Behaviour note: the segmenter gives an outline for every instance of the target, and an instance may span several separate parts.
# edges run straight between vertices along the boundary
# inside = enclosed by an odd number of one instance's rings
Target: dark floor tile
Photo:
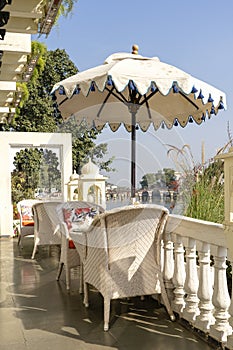
[[[81,350],[117,349],[122,350],[175,350],[179,349],[198,350],[213,349],[177,322],[171,322],[166,311],[157,301],[150,297],[146,297],[144,301],[139,298],[116,300],[111,301],[110,328],[109,332],[103,332],[103,298],[94,288],[90,288],[89,297],[89,307],[85,308],[83,304],[83,295],[79,295],[79,269],[74,269],[71,275],[71,291],[67,292],[65,282],[65,272],[62,273],[60,281],[55,281],[59,258],[59,249],[55,246],[51,251],[45,247],[39,247],[35,260],[30,259],[33,247],[33,241],[30,237],[24,240],[23,250],[17,246],[17,239],[0,239],[0,350],[23,350],[51,349],[62,350],[76,349]]]

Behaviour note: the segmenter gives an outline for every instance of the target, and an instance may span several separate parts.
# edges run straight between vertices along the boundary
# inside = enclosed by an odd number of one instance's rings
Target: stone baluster
[[[215,271],[214,276],[214,289],[212,301],[215,308],[214,316],[215,318],[215,323],[210,326],[210,331],[209,335],[218,341],[223,343],[227,341],[227,336],[232,334],[232,330],[228,321],[229,317],[228,309],[230,305],[230,299],[227,284],[226,273],[226,269],[227,265],[226,264],[227,248],[222,247],[218,247],[216,256],[214,256],[214,267]]]
[[[185,292],[184,291],[185,274],[184,253],[184,249],[181,236],[177,234],[176,237],[174,253],[175,251],[175,261],[174,270],[173,283],[175,287],[174,292],[174,299],[172,302],[172,307],[174,311],[181,315],[185,304],[184,299]]]
[[[211,275],[210,258],[210,244],[203,242],[202,245],[201,251],[199,251],[199,280],[198,297],[200,301],[199,304],[199,310],[200,314],[196,318],[194,325],[196,328],[204,332],[208,332],[211,324],[213,324],[214,320],[212,312],[213,308],[212,301],[213,287]]]
[[[166,233],[164,236],[164,247],[163,245],[164,253],[164,262],[163,273],[164,281],[168,296],[169,300],[172,301],[174,296],[173,291],[174,286],[172,281],[174,273],[174,259],[173,255],[174,247],[173,243],[171,239],[171,233]]]
[[[232,274],[231,291],[231,303],[229,309],[230,316],[229,323],[233,330],[233,272]],[[227,339],[227,349],[231,349],[232,350],[233,348],[233,335],[230,335]],[[233,269],[233,258],[231,258],[231,266]]]
[[[191,238],[188,239],[188,244],[186,248],[186,275],[185,284],[184,288],[187,295],[185,299],[185,308],[184,308],[182,317],[186,320],[190,322],[192,324],[196,317],[199,312],[198,311],[198,304],[199,300],[197,296],[198,286],[197,264],[196,253],[196,240]]]

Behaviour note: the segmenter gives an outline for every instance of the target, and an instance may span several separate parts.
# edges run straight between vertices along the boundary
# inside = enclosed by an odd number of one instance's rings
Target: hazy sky
[[[132,43],[138,44],[140,54],[148,57],[157,56],[164,62],[174,65],[185,71],[225,92],[227,96],[227,111],[222,112],[201,125],[189,124],[183,129],[175,126],[172,130],[160,130],[156,132],[152,128],[146,133],[138,132],[137,139],[137,177],[139,181],[144,173],[154,172],[165,166],[174,166],[168,160],[166,143],[181,147],[189,143],[196,163],[201,161],[201,145],[204,140],[206,159],[213,157],[217,149],[223,146],[228,140],[227,125],[233,134],[232,106],[233,80],[233,23],[232,19],[233,7],[233,0],[198,0],[194,1],[180,0],[165,0],[161,1],[149,0],[145,1],[133,0],[120,0],[116,1],[102,0],[79,0],[75,7],[73,15],[66,19],[59,19],[58,27],[54,27],[48,38],[41,37],[39,40],[44,42],[51,51],[57,48],[65,49],[80,71],[90,68],[103,63],[106,57],[115,52],[131,52]],[[130,177],[130,135],[122,127],[115,133],[107,129],[98,137],[98,142],[109,142],[109,156],[115,155],[116,160],[114,164],[118,171],[110,175],[110,180],[115,183],[122,184],[128,184]]]

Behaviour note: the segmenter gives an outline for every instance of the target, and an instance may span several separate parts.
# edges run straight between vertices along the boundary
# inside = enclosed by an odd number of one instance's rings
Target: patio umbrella
[[[116,131],[123,122],[127,131],[131,132],[131,197],[135,199],[135,191],[136,131],[139,127],[144,132],[153,124],[155,131],[160,127],[170,128],[179,124],[183,127],[189,122],[195,122],[200,125],[205,119],[217,114],[219,110],[226,109],[226,98],[223,92],[210,85],[171,65],[162,62],[156,57],[149,58],[138,55],[138,47],[134,44],[132,53],[115,53],[108,57],[103,64],[79,73],[55,84],[52,90],[59,109],[64,119],[74,116],[79,124],[84,120],[89,128],[95,127],[99,131],[108,123],[112,131]]]

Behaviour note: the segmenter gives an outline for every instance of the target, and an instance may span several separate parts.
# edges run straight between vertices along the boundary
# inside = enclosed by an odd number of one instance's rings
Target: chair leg
[[[165,287],[163,283],[163,281],[161,281],[161,296],[163,303],[165,306],[170,317],[171,321],[175,321],[175,316],[171,307],[167,294]]]
[[[109,325],[110,309],[110,299],[104,297],[104,331],[108,331],[109,329]]]
[[[88,298],[89,300],[88,295],[88,283],[84,282],[84,302],[83,300],[85,307],[88,307],[89,306],[89,302]]]
[[[83,292],[83,266],[81,262],[80,264],[80,277],[79,282],[80,284],[79,289],[79,293],[82,294]]]
[[[21,234],[19,234],[18,239],[18,243],[17,241],[18,245],[19,246],[21,242]]]
[[[59,281],[62,271],[64,264],[63,262],[59,262],[58,272],[57,273],[56,280]]]
[[[68,292],[70,289],[70,269],[67,265],[65,266],[66,272],[66,288]]]
[[[31,258],[32,259],[36,258],[35,257],[35,256],[37,249],[37,244],[35,244],[33,250],[33,252]]]
[[[40,242],[40,241],[39,237],[35,236],[34,237],[34,247],[31,259],[34,259],[35,255],[37,251],[38,246]]]

